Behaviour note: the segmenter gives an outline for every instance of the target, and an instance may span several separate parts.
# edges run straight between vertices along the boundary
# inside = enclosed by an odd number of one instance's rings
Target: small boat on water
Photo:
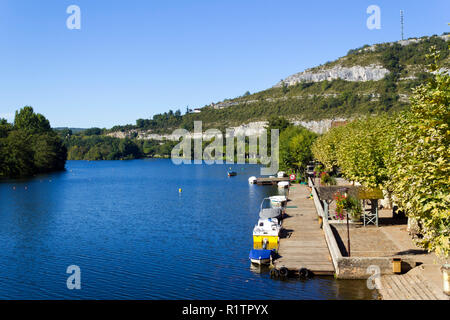
[[[252,263],[260,265],[265,264],[270,264],[272,260],[273,250],[263,249],[252,249],[249,254],[249,258]]]
[[[257,182],[257,178],[254,176],[250,177],[248,180],[249,184],[255,184]]]
[[[278,249],[279,238],[279,234],[281,230],[281,226],[278,219],[274,218],[270,218],[266,219],[259,219],[258,224],[254,227],[253,234],[254,249],[267,249],[271,250],[274,249]]]
[[[228,171],[227,175],[228,173],[228,177],[235,176],[237,175],[237,172],[233,171]]]

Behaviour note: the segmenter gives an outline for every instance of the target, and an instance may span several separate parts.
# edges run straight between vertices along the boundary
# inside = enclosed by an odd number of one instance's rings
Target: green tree
[[[33,175],[39,173],[64,169],[67,154],[62,142],[57,133],[52,130],[49,122],[43,115],[34,113],[32,107],[26,106],[15,113],[14,125],[9,125],[5,119],[0,120],[0,177],[9,177],[13,178]]]
[[[268,118],[268,122],[267,129],[269,129],[269,131],[273,129],[277,129],[281,132],[280,133],[290,126],[292,126],[292,125],[286,118],[278,116],[272,116]]]
[[[342,139],[335,149],[337,159],[337,163],[344,176],[350,180],[358,182],[369,187],[383,187],[388,177],[385,161],[385,156],[389,150],[388,137],[392,124],[388,117],[372,117],[365,119],[358,120],[346,125],[342,130],[346,130],[341,137]]]
[[[38,172],[48,172],[56,170],[63,170],[67,156],[67,149],[63,146],[59,137],[53,132],[48,132],[33,136],[31,140],[32,142],[32,148],[34,155],[33,159],[34,165]]]
[[[33,174],[37,171],[34,165],[33,157],[34,159],[33,151],[31,148],[31,136],[22,130],[12,130],[9,134],[5,141],[4,148],[4,165],[1,170],[2,170],[1,175],[5,177],[15,178],[23,176],[29,176]]]
[[[445,257],[449,257],[450,245],[450,156],[449,152],[450,140],[450,75],[443,73],[436,73],[431,80],[415,89],[410,110],[403,112],[394,125],[395,129],[391,142],[393,149],[388,162],[388,170],[391,177],[389,186],[400,209],[404,210],[408,216],[416,220],[419,224],[423,237],[419,242],[423,247]],[[431,56],[435,61],[439,61],[439,54],[434,52]],[[431,65],[431,71],[436,72],[438,68],[436,62]]]
[[[312,158],[311,146],[317,136],[316,134],[300,126],[290,126],[281,132],[280,137],[280,168],[284,170],[301,170],[305,168],[308,163]]]
[[[13,129],[13,127],[12,125],[8,123],[6,119],[0,119],[0,138],[5,138],[7,137],[9,132]]]
[[[21,109],[15,113],[14,128],[18,130],[25,130],[32,133],[37,133],[46,132],[51,130],[49,121],[41,114],[34,113],[33,108],[29,106],[25,106],[25,107]]]
[[[329,172],[336,170],[338,166],[337,155],[337,149],[340,143],[343,143],[346,129],[345,125],[333,128],[329,131],[316,139],[313,144],[311,148],[314,156],[319,162],[323,164],[325,169]]]
[[[119,146],[119,151],[121,154],[122,158],[127,158],[131,159],[138,158],[140,155],[140,150],[136,144],[130,139],[124,139],[120,141]]]

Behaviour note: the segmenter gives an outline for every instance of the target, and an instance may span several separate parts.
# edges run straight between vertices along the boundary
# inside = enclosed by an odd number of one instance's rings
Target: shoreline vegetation
[[[127,160],[153,158],[160,158],[164,159],[171,158],[172,150],[180,141],[167,141],[143,140],[135,138],[116,138],[103,135],[104,130],[97,128],[93,128],[81,131],[74,134],[69,128],[64,128],[57,131],[62,140],[64,145],[68,150],[67,160]],[[292,169],[301,170],[306,167],[306,163],[312,160],[312,154],[310,150],[311,143],[318,137],[318,135],[300,126],[295,126],[283,117],[273,116],[268,119],[267,131],[268,151],[268,156],[270,156],[270,138],[272,129],[278,129],[280,133],[280,165],[281,169]],[[245,163],[252,163],[252,160],[261,165],[260,158],[250,159],[249,137],[245,136]],[[214,138],[210,140],[202,140],[202,153],[210,144],[214,143]],[[238,143],[235,137],[234,146],[234,162],[237,163]],[[226,145],[221,148],[223,156],[213,159],[226,161]],[[194,154],[194,143],[191,143],[191,154]],[[183,159],[181,155],[177,158]]]
[[[15,113],[15,118],[13,124],[9,123],[4,119],[0,119],[0,179],[29,177],[38,174],[64,170],[67,157],[67,150],[57,133],[51,129],[49,121],[41,114],[35,113],[32,107],[26,106]]]
[[[338,173],[350,181],[357,182],[369,188],[380,188],[386,193],[391,203],[408,216],[416,227],[412,232],[416,235],[416,243],[430,252],[435,252],[437,256],[448,259],[450,251],[450,217],[448,209],[450,205],[449,187],[450,167],[448,153],[450,142],[450,74],[438,70],[439,52],[432,50],[429,56],[431,61],[430,70],[433,76],[413,90],[410,108],[392,116],[380,116],[357,120],[343,126],[332,129],[317,139],[312,146],[314,156],[323,166],[322,173],[332,176]]]

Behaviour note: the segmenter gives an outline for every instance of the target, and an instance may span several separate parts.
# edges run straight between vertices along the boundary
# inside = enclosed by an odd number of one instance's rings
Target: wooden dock
[[[256,180],[256,184],[259,185],[275,185],[279,182],[286,181],[290,181],[289,177],[277,178],[273,177],[275,178],[257,178]]]
[[[284,230],[280,238],[279,249],[278,253],[280,257],[274,261],[274,267],[277,269],[284,267],[293,272],[297,272],[301,268],[305,268],[317,275],[334,275],[335,270],[331,258],[323,231],[320,227],[316,211],[313,200],[307,198],[310,194],[308,187],[304,185],[296,185],[290,187],[289,194],[289,199],[286,210],[287,217],[282,221]]]
[[[429,286],[426,280],[419,274],[411,274],[407,273],[402,275],[385,275],[380,278],[377,278],[377,284],[383,300],[449,300],[442,292],[437,293],[431,288]]]

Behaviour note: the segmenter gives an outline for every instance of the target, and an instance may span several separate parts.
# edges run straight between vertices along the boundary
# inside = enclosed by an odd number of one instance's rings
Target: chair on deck
[[[378,228],[378,199],[369,199],[364,201],[363,220],[364,226],[371,224],[375,224]],[[370,203],[370,208],[366,209],[365,206],[365,201],[369,201]]]

